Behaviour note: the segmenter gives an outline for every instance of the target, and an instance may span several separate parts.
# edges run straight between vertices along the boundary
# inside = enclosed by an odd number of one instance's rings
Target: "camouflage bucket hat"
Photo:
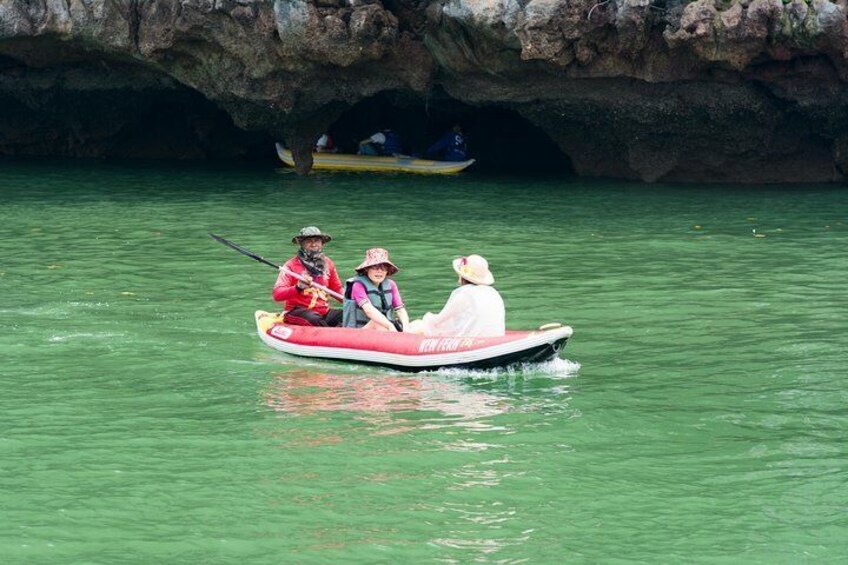
[[[292,238],[292,244],[299,244],[302,239],[314,237],[320,237],[324,243],[331,241],[332,237],[321,232],[319,228],[315,226],[308,226],[303,228],[302,228],[298,234]]]

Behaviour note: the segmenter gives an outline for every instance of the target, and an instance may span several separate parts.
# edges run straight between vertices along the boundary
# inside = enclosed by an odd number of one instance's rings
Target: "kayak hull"
[[[556,358],[573,333],[570,327],[556,324],[550,329],[531,331],[508,331],[505,336],[489,338],[467,338],[446,336],[430,337],[406,333],[393,333],[347,328],[324,328],[290,325],[283,323],[277,315],[257,310],[255,317],[258,333],[263,342],[275,349],[296,356],[353,362],[409,372],[432,371],[446,368],[469,369],[489,369],[525,363],[538,363]]]
[[[313,153],[313,170],[324,170],[358,172],[397,172],[427,174],[454,174],[463,170],[475,162],[473,159],[459,162],[439,161],[415,158],[407,156],[377,156],[331,153]],[[286,165],[294,167],[294,160],[290,151],[277,142],[276,147],[278,156]]]

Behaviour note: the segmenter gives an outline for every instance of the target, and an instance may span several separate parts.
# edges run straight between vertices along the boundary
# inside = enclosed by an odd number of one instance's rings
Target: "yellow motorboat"
[[[313,153],[313,169],[318,170],[352,171],[361,172],[400,172],[424,174],[453,174],[461,171],[474,163],[474,159],[458,162],[454,162],[430,160],[401,155],[393,156],[375,156],[333,153]],[[276,147],[279,158],[287,165],[294,167],[294,160],[290,151],[277,142]]]

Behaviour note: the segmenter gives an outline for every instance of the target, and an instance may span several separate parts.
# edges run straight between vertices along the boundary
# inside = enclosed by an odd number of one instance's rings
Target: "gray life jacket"
[[[345,281],[345,288],[342,327],[360,328],[367,324],[370,320],[365,313],[352,298],[352,289],[354,281],[364,284],[370,303],[390,321],[395,321],[395,314],[392,304],[392,297],[391,286],[388,278],[383,281],[379,288],[365,275],[358,275]]]

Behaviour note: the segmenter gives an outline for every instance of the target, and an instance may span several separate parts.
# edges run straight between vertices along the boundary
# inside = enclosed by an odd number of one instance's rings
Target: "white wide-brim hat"
[[[494,282],[494,277],[490,271],[487,260],[481,256],[475,254],[465,257],[461,257],[453,261],[453,267],[456,273],[464,279],[472,283],[482,285],[492,285]]]

